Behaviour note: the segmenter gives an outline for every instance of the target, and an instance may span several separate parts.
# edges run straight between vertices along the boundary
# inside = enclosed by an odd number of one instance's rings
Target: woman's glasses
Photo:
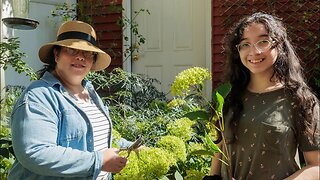
[[[237,48],[239,53],[245,53],[249,52],[252,46],[253,46],[260,52],[264,52],[270,49],[272,45],[274,42],[273,40],[272,42],[269,40],[259,40],[259,41],[253,44],[247,43],[246,42],[238,44],[239,45],[236,45]]]
[[[79,54],[81,52],[85,58],[91,59],[94,58],[95,54],[96,56],[97,54],[96,52],[86,51],[75,49],[66,47],[62,48],[66,50],[65,51],[68,55],[75,56]]]

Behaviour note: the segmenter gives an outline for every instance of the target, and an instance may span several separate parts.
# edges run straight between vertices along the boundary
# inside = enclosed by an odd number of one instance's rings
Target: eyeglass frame
[[[267,39],[264,39],[260,40],[253,44],[247,43],[244,44],[249,44],[250,49],[252,46],[253,45],[255,49],[259,51],[260,52],[264,52],[270,49],[275,42],[276,41],[272,41]],[[261,49],[256,46],[256,44],[257,44],[262,41],[268,41],[270,44],[266,49],[262,51]],[[241,43],[240,43],[236,45],[235,45],[239,53],[242,53],[240,52],[240,48],[239,48]]]
[[[95,56],[99,53],[95,52],[82,50],[73,48],[65,47],[62,48],[66,50],[65,51],[68,55],[72,56],[76,56],[77,55],[81,52],[82,52],[82,55],[86,58],[91,59],[95,59]],[[91,54],[88,54],[89,53]]]

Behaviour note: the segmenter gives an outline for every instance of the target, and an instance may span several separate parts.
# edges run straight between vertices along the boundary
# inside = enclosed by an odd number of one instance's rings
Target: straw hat
[[[86,23],[79,21],[69,21],[62,24],[59,29],[57,33],[57,41],[52,42],[44,45],[40,48],[38,54],[41,61],[48,64],[52,54],[52,49],[54,45],[62,46],[81,50],[88,51],[96,52],[98,53],[96,61],[93,65],[91,69],[93,71],[97,71],[102,70],[109,66],[111,59],[109,55],[96,46],[97,45],[96,40],[96,35],[95,31],[92,26]]]

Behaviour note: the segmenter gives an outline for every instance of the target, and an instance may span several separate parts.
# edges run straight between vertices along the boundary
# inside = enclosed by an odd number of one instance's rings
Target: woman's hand
[[[118,156],[119,150],[115,148],[112,148],[105,150],[104,153],[102,169],[104,171],[115,173],[117,173],[121,171],[125,166],[127,162],[127,158],[119,156],[119,154]]]

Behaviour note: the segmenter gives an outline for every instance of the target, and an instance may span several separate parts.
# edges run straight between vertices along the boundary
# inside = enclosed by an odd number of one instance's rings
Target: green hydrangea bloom
[[[186,95],[190,92],[190,88],[193,86],[198,85],[203,86],[205,80],[209,80],[211,79],[211,75],[207,69],[199,67],[194,67],[185,70],[179,73],[176,77],[172,85],[171,90],[173,96],[182,96]]]
[[[143,180],[158,179],[166,175],[169,170],[170,166],[174,165],[175,164],[175,160],[172,155],[165,150],[158,148],[153,148],[155,147],[151,148],[143,148],[139,153],[139,157],[136,153],[132,153],[129,157],[128,160],[129,162],[123,170],[119,173],[114,176],[114,180],[133,180],[131,179]]]
[[[171,135],[176,136],[180,138],[184,141],[187,141],[191,139],[192,135],[194,132],[192,128],[192,125],[196,124],[194,123],[196,122],[192,121],[188,118],[184,117],[184,118],[177,119],[177,120],[170,123],[167,126],[168,133]]]
[[[206,125],[207,128],[209,133],[208,134],[214,141],[218,139],[218,132],[220,131],[217,130],[212,122],[208,122]]]
[[[167,135],[167,136],[160,137],[162,138],[156,143],[157,147],[167,150],[168,152],[173,154],[174,158],[181,161],[185,161],[186,159],[186,147],[184,141],[180,138],[175,136]]]
[[[181,106],[186,105],[187,101],[186,103],[186,100],[179,98],[175,98],[173,99],[166,105],[170,108],[172,108]]]
[[[188,152],[192,152],[205,149],[205,146],[203,144],[199,143],[195,143],[191,142],[190,144],[189,142],[188,151]]]
[[[198,180],[203,178],[206,174],[202,172],[196,170],[192,170],[193,169],[189,170],[186,170],[187,176],[183,178],[185,179],[183,180]]]

